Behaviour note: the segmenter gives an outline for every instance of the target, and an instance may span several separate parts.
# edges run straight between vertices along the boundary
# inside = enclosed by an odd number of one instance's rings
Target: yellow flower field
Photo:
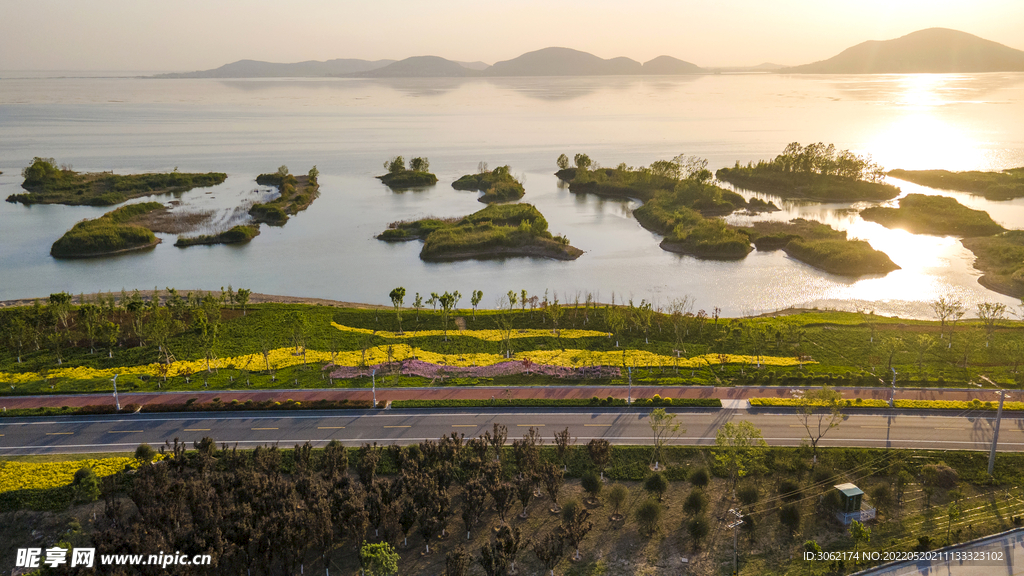
[[[386,339],[401,339],[436,336],[442,336],[446,333],[441,330],[407,331],[400,334],[388,331],[376,331],[346,326],[333,322],[332,326],[339,330],[364,334],[371,334]],[[469,337],[492,342],[499,342],[503,340],[502,332],[498,330],[465,330],[461,331],[455,329],[447,331],[449,335],[457,335],[461,337]],[[572,330],[564,329],[559,331],[562,339],[575,339],[591,337],[608,337],[609,333],[589,330]],[[511,338],[556,337],[555,330],[534,329],[517,329],[512,331]]]
[[[677,366],[681,368],[697,368],[721,364],[753,364],[757,360],[752,356],[711,354],[687,358],[678,358],[637,350],[613,351],[595,351],[569,349],[550,351],[528,351],[516,353],[512,359],[566,367],[603,366],[654,366]],[[371,365],[414,358],[441,365],[456,366],[489,366],[507,360],[503,355],[488,353],[444,354],[411,347],[405,343],[367,348],[365,356],[361,350],[336,353],[335,364],[341,366]],[[98,369],[83,367],[53,369],[46,372],[0,373],[0,384],[22,384],[52,378],[66,378],[75,380],[110,379],[116,374],[162,376],[174,377],[193,374],[206,370],[206,360],[175,361],[168,367],[158,363],[139,366],[108,369]],[[210,360],[210,366],[215,369],[230,368],[260,371],[269,367],[275,370],[303,364],[303,353],[290,347],[271,350],[266,358],[260,353]],[[780,367],[795,366],[800,363],[796,358],[761,356],[762,365]],[[310,363],[332,363],[332,353],[310,349],[305,351],[305,362]]]
[[[0,493],[10,491],[28,489],[41,489],[65,486],[71,484],[75,474],[81,468],[90,467],[98,477],[113,475],[128,466],[137,467],[137,460],[129,457],[116,457],[111,458],[44,463],[0,462]]]

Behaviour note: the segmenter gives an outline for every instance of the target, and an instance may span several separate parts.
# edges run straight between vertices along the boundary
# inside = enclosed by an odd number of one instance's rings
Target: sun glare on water
[[[937,114],[937,109],[943,106],[966,103],[954,84],[955,76],[922,74],[902,77],[887,104],[893,113],[893,119],[870,140],[867,147],[876,161],[886,168],[963,170],[974,169],[986,164],[986,154],[978,141],[970,134],[969,127],[955,123],[956,114]]]

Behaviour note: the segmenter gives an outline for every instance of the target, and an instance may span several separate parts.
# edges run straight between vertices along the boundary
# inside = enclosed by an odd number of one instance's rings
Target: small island
[[[434,185],[438,182],[437,176],[429,172],[429,159],[421,157],[413,158],[407,170],[403,156],[396,156],[383,163],[387,173],[377,177],[387,186],[393,190],[403,190]]]
[[[167,208],[158,202],[146,202],[124,206],[111,211],[96,219],[82,221],[76,224],[52,245],[50,253],[54,258],[85,258],[103,256],[155,247],[160,241],[150,228],[140,223],[155,213],[166,212]]]
[[[425,241],[419,257],[426,261],[441,261],[511,257],[519,256],[571,260],[578,258],[584,252],[568,244],[568,239],[563,236],[553,236],[548,230],[548,223],[541,213],[531,204],[494,204],[468,216],[448,219],[430,218],[408,222],[404,221],[391,223],[377,238],[386,241],[405,241],[419,239]]]
[[[6,200],[13,203],[34,204],[52,204],[106,206],[116,205],[131,199],[148,195],[185,192],[194,188],[212,186],[225,182],[225,173],[182,173],[178,172],[129,175],[118,175],[111,173],[77,173],[68,166],[58,167],[54,159],[35,157],[31,165],[22,170],[24,181],[21,186],[29,192],[9,195]]]
[[[752,226],[740,229],[747,234],[759,251],[783,250],[790,257],[820,269],[837,275],[856,276],[872,274],[885,274],[900,268],[883,252],[876,250],[866,241],[848,239],[846,232],[836,230],[825,224],[804,219],[795,219],[788,222],[766,221],[756,222]]]
[[[945,170],[909,170],[895,169],[888,172],[889,176],[927,187],[967,192],[980,195],[990,200],[1008,200],[1024,196],[1024,167],[999,171],[973,171],[953,172]]]
[[[514,201],[522,198],[525,193],[522,183],[512,175],[508,165],[498,167],[488,173],[486,163],[480,163],[480,173],[463,175],[451,185],[455,190],[481,191],[485,193],[478,200],[487,204]]]
[[[203,235],[191,237],[186,237],[182,236],[177,239],[174,246],[179,247],[185,247],[197,245],[232,244],[249,242],[261,232],[258,224],[252,224],[250,225],[237,225],[225,231],[211,235]]]
[[[741,166],[738,161],[733,168],[722,168],[715,173],[718,179],[746,189],[769,193],[790,198],[803,198],[827,202],[882,201],[896,198],[900,192],[898,188],[883,182],[884,174],[881,168],[867,157],[858,156],[847,150],[837,152],[832,144],[826,145],[819,143],[803,146],[795,142],[788,144],[783,153],[771,160]]]
[[[984,273],[979,279],[979,283],[991,290],[1013,297],[1024,298],[1024,230],[1012,230],[994,236],[967,238],[962,240],[962,244],[976,255],[974,267]]]
[[[296,177],[290,173],[288,167],[282,165],[276,173],[262,174],[255,179],[258,184],[276,187],[280,193],[278,197],[266,203],[257,203],[250,208],[249,213],[257,223],[264,223],[274,226],[282,226],[288,221],[289,217],[307,208],[319,195],[318,172],[316,165],[312,167],[307,176]]]
[[[689,208],[678,208],[674,215],[676,224],[661,243],[661,248],[668,251],[687,254],[703,259],[724,260],[736,260],[744,258],[752,249],[748,236],[737,230],[726,225],[723,220],[715,218],[706,218]]]
[[[911,194],[899,200],[899,208],[879,207],[869,207],[860,213],[865,220],[876,222],[888,228],[900,228],[916,234],[949,235],[965,237],[990,236],[1006,230],[998,224],[984,211],[967,208],[953,198],[919,194]]]

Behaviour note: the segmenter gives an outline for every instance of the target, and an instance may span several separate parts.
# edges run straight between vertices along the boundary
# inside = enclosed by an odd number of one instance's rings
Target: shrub
[[[694,471],[690,476],[689,480],[694,487],[702,489],[708,485],[710,481],[710,477],[708,471],[702,467]]]
[[[710,524],[706,517],[702,515],[690,519],[687,523],[687,531],[696,546],[710,533]]]
[[[156,456],[156,451],[149,445],[145,443],[139,445],[135,451],[135,459],[142,463],[151,463]]]
[[[779,494],[784,501],[792,501],[798,499],[800,496],[800,488],[797,482],[788,479],[786,480],[782,480],[779,484]]]
[[[617,483],[611,486],[606,497],[608,501],[613,507],[615,514],[618,514],[621,506],[624,503],[628,496],[628,490],[624,485]]]
[[[756,486],[749,484],[745,484],[738,489],[737,496],[740,502],[745,505],[749,506],[757,502],[759,498],[759,494]]]
[[[645,481],[643,486],[645,490],[657,496],[658,500],[660,501],[664,493],[668,488],[668,484],[663,474],[659,472],[655,472]]]
[[[799,509],[796,504],[787,504],[780,509],[779,514],[780,523],[784,526],[789,529],[790,532],[794,532],[799,529],[801,517]]]
[[[581,479],[581,485],[586,492],[590,495],[591,499],[596,500],[602,489],[602,483],[598,475],[591,471],[589,471],[583,475]]]
[[[702,490],[692,490],[683,503],[683,511],[691,515],[701,514],[707,507],[708,503],[708,499]]]
[[[662,517],[662,506],[654,500],[648,499],[638,507],[635,516],[637,522],[641,532],[648,535],[654,534],[657,530]]]
[[[959,476],[957,472],[943,462],[936,464],[930,464],[926,465],[921,468],[921,481],[923,485],[936,487],[949,490],[957,486],[959,480]]]
[[[92,469],[88,467],[82,467],[75,473],[72,485],[74,488],[74,498],[77,503],[87,503],[95,501],[99,498],[100,494],[99,481],[96,475]]]

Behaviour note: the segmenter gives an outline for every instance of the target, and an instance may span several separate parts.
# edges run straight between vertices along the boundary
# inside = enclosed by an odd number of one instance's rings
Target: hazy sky
[[[479,60],[491,63],[547,46],[564,46],[591,52],[602,57],[624,56],[643,61],[665,53],[703,66],[750,65],[766,62],[793,65],[824,59],[865,40],[894,38],[922,28],[943,27],[958,29],[1024,50],[1024,0],[573,0],[139,0],[0,0],[0,70],[101,70],[184,71],[213,68],[242,58],[284,62],[338,58],[393,59],[429,54],[462,61]]]

